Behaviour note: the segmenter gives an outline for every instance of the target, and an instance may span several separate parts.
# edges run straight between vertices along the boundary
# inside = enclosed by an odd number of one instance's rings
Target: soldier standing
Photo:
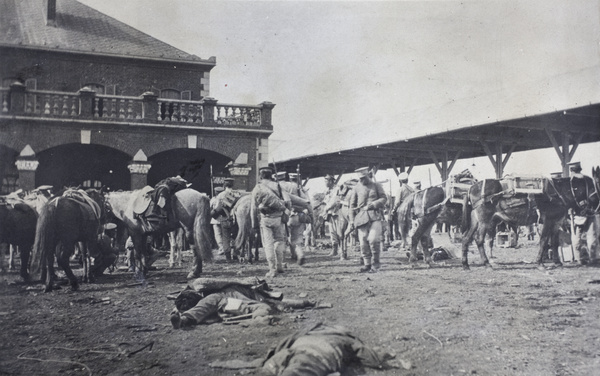
[[[289,195],[282,191],[280,186],[272,179],[274,170],[270,167],[264,167],[259,170],[260,181],[252,191],[251,219],[253,228],[257,229],[260,225],[260,231],[265,254],[269,268],[269,272],[265,275],[268,279],[274,277],[279,273],[284,273],[283,261],[286,244],[286,231],[285,224],[290,214],[291,204],[289,199]],[[256,223],[256,218],[259,218],[259,223]]]
[[[398,224],[401,222],[398,216],[398,210],[402,203],[413,193],[414,193],[414,189],[408,185],[408,174],[405,172],[403,172],[398,175],[399,181],[399,187],[396,194],[394,207],[392,210],[392,214]],[[407,246],[406,239],[402,238],[401,241],[401,248],[405,249]]]
[[[327,190],[323,201],[325,204],[325,214],[324,212],[325,221],[328,223],[331,243],[332,245],[332,250],[327,256],[338,256],[338,252],[340,241],[337,230],[338,205],[329,205],[336,200],[337,196],[338,190],[335,184],[335,179],[331,174],[326,174],[325,179]]]
[[[380,183],[372,181],[368,167],[364,167],[355,171],[359,174],[359,182],[353,189],[350,199],[350,225],[352,230],[357,229],[364,265],[359,272],[368,272],[377,270],[380,266],[380,245],[382,233],[383,209],[387,201],[387,197]]]
[[[238,260],[238,255],[234,254],[232,259],[231,250],[231,245],[233,221],[232,212],[233,207],[241,195],[237,191],[233,190],[234,178],[226,178],[223,185],[224,190],[217,195],[214,208],[211,208],[211,217],[216,220],[217,224],[214,224],[215,234],[219,233],[222,242],[219,245],[228,262],[234,260]]]

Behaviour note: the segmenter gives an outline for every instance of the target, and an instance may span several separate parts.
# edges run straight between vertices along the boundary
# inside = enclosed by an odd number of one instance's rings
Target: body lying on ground
[[[199,278],[192,281],[185,290],[179,293],[175,300],[175,308],[171,314],[171,323],[175,329],[202,324],[208,324],[237,318],[243,319],[268,317],[274,313],[290,308],[300,308],[313,307],[315,303],[304,300],[295,300],[283,299],[283,295],[271,292],[266,282],[255,278],[251,280],[241,281],[222,280],[205,278]]]
[[[274,348],[269,351],[263,364],[261,371],[263,375],[276,376],[324,376],[338,372],[344,375],[344,370],[350,365],[364,366],[369,368],[382,369],[389,368],[385,361],[392,357],[387,354],[377,352],[365,344],[348,330],[339,326],[328,326],[320,323],[307,330],[299,331],[286,337]]]

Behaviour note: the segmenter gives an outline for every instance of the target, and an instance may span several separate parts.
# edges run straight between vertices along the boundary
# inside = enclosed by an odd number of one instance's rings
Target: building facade
[[[268,138],[272,132],[271,115],[274,104],[267,102],[251,105],[224,104],[210,96],[210,72],[217,65],[214,57],[203,59],[170,46],[74,0],[8,0],[0,3],[0,160],[1,195],[19,189],[30,190],[40,185],[98,187],[129,190],[156,183],[166,177],[180,175],[192,183],[192,187],[202,192],[210,193],[212,176],[234,176],[237,189],[250,190],[256,182],[257,169],[268,162]]]

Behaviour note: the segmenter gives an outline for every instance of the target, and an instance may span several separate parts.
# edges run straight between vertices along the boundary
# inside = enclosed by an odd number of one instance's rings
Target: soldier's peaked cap
[[[581,163],[579,162],[573,162],[568,164],[571,171],[572,170],[577,170],[581,171]]]
[[[551,176],[551,178],[562,178],[562,172],[554,172],[550,174]]]
[[[36,188],[36,190],[40,191],[45,190],[49,190],[53,189],[53,186],[51,185],[42,185]]]
[[[359,176],[360,177],[365,177],[369,176],[369,167],[364,167],[360,168],[355,170],[355,171]]]
[[[330,174],[328,174],[323,178],[326,180],[335,180],[334,176]]]
[[[259,167],[259,171],[267,171],[274,172],[274,169],[270,166],[265,166],[260,168]]]

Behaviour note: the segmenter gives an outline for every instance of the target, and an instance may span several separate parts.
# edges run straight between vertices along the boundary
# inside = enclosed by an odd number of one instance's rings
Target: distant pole
[[[430,188],[432,186],[431,171],[430,167],[429,169],[428,167],[429,184]]]
[[[214,197],[214,189],[213,172],[213,167],[211,163],[210,168],[210,175],[211,193],[211,197]]]

